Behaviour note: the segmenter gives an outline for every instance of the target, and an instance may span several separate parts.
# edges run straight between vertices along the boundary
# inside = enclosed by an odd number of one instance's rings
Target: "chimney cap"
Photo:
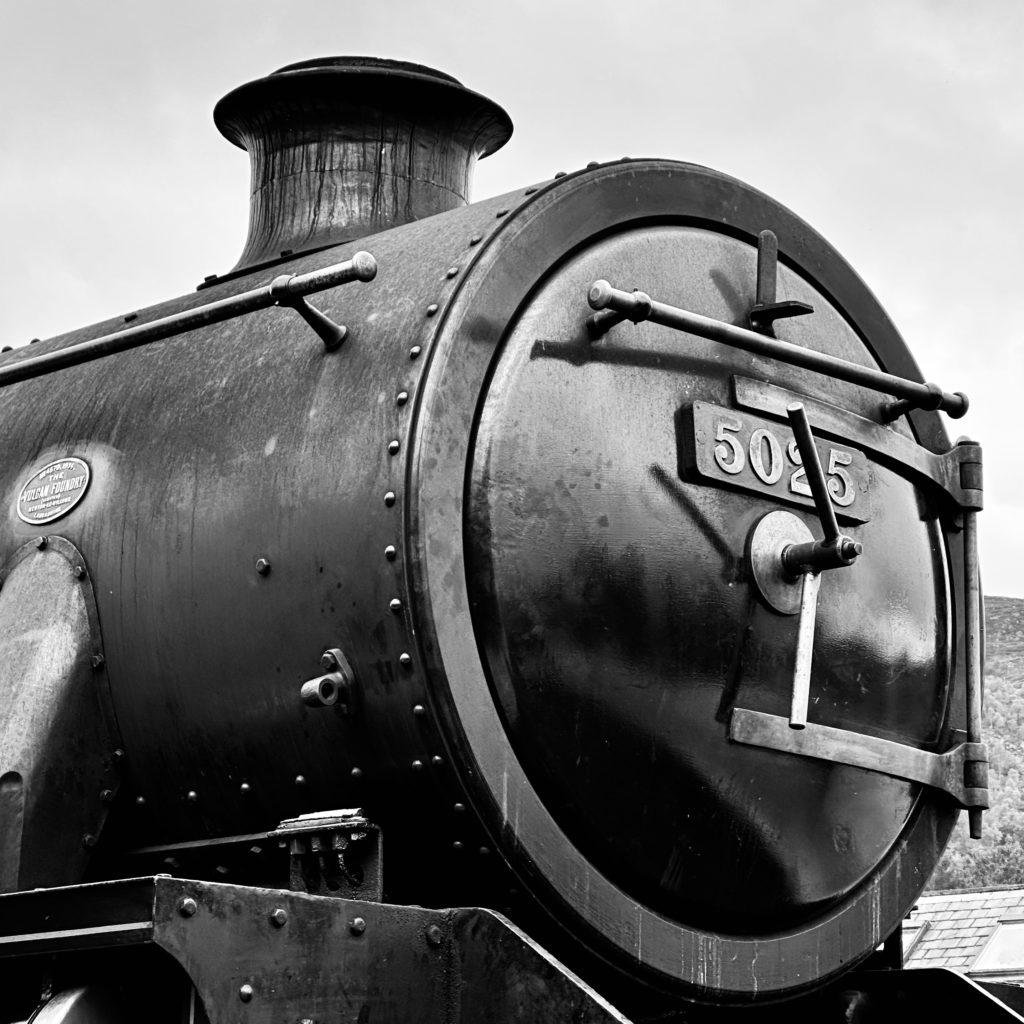
[[[454,77],[429,67],[411,62],[364,56],[335,56],[311,59],[287,65],[265,77],[245,84],[231,91],[216,104],[213,117],[218,130],[234,145],[246,150],[246,139],[253,119],[261,120],[275,106],[292,107],[297,101],[308,110],[322,105],[325,111],[336,109],[339,100],[416,113],[443,112],[444,119],[464,125],[474,135],[473,146],[479,158],[490,155],[506,144],[512,133],[512,122],[506,111],[496,103],[465,87]],[[342,90],[351,92],[351,96],[338,95]]]

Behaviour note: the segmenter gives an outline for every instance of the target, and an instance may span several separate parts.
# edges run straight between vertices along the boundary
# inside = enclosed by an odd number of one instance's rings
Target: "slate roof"
[[[904,923],[904,963],[908,968],[945,967],[968,973],[1002,920],[1024,920],[1024,885],[1011,886],[937,891],[923,894],[918,900],[917,908]],[[1022,951],[1021,972],[1024,973],[1024,951]]]

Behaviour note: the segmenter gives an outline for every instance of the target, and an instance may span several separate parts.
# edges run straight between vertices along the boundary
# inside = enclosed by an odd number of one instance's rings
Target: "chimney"
[[[497,151],[511,136],[512,123],[503,109],[442,72],[412,63],[363,57],[331,57],[293,64],[232,91],[215,106],[214,121],[225,138],[251,154],[251,190],[248,238],[235,272],[288,255],[348,241],[467,204],[470,178],[476,160]]]

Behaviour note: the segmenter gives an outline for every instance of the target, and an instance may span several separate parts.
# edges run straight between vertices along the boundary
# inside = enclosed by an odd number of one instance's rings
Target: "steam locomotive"
[[[240,263],[187,296],[1,356],[0,529],[0,957],[4,1021],[393,1021],[874,1020],[953,1007],[1018,1019],[965,978],[900,970],[899,930],[965,807],[976,835],[988,800],[980,724],[982,635],[975,518],[982,505],[981,447],[948,439],[939,414],[962,415],[967,398],[925,383],[902,339],[865,285],[820,235],[765,194],[707,168],[660,159],[600,163],[484,202],[467,204],[472,166],[508,141],[512,124],[502,108],[431,68],[361,57],[296,63],[228,94],[214,110],[220,132],[252,155],[251,225]]]

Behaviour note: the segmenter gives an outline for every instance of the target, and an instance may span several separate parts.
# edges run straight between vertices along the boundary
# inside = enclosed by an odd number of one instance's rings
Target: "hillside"
[[[929,885],[933,889],[1019,884],[1024,882],[1024,787],[1020,784],[1024,765],[1024,599],[986,597],[986,644],[984,727],[990,762],[990,796],[992,807],[984,816],[984,838],[979,842],[967,837],[966,815],[962,816],[949,847]]]

